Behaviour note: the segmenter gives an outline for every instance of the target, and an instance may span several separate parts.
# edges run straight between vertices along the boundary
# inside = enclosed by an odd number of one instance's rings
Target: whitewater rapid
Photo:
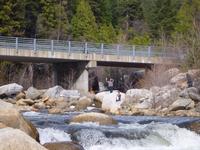
[[[63,121],[66,116],[62,116],[59,118],[60,124],[55,125],[47,127],[42,124],[37,128],[39,132],[41,144],[50,142],[67,141],[75,141],[82,145],[86,150],[200,150],[200,136],[195,133],[184,128],[179,127],[170,123],[156,122],[152,122],[147,124],[131,123],[126,124],[122,123],[116,126],[102,126],[98,124],[91,123],[71,124],[65,124],[63,129]],[[33,120],[39,121],[37,117],[41,118],[42,114],[34,114],[28,113],[27,116],[34,115]],[[47,121],[51,120],[52,121],[59,116],[51,115],[49,120],[48,116]]]

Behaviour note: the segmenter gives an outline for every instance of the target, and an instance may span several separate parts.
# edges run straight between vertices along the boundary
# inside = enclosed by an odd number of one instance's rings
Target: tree
[[[41,11],[41,3],[40,1],[42,0],[26,0],[25,5],[25,36],[30,37],[35,37],[36,35],[36,25],[38,16]]]
[[[76,10],[76,14],[73,17],[71,22],[72,30],[72,34],[74,39],[77,40],[81,40],[96,41],[97,27],[97,25],[95,21],[95,17],[94,17],[93,13],[89,4],[86,0],[80,0],[80,1],[78,5]]]
[[[69,27],[69,25],[67,15],[65,11],[65,7],[66,3],[64,0],[58,0],[60,1],[54,0],[50,0],[48,1],[43,1],[43,5],[42,12],[39,16],[37,22],[37,34],[39,37],[50,38],[56,38],[57,40],[62,39],[66,39]]]
[[[11,35],[20,36],[24,35],[24,30],[25,24],[24,17],[25,15],[24,10],[24,0],[1,0],[0,3],[0,34],[3,35]]]
[[[163,34],[164,33],[168,38],[174,30],[174,25],[176,22],[176,17],[178,10],[180,6],[180,0],[143,0],[142,3],[142,5],[144,16],[149,28],[149,32],[150,32],[152,37],[155,38],[160,38],[161,34]]]
[[[98,40],[99,42],[108,43],[112,43],[116,42],[117,36],[115,30],[112,25],[113,24],[107,25],[108,24],[105,24],[101,25],[99,30],[98,37],[99,37]]]

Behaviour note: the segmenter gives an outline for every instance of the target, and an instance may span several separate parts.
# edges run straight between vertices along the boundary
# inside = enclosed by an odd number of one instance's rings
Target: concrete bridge
[[[52,63],[54,64],[61,63],[65,63],[67,67],[73,64],[75,70],[79,72],[73,88],[88,90],[88,68],[99,66],[105,66],[128,67],[141,67],[143,68],[148,67],[154,64],[171,64],[178,63],[181,59],[182,54],[179,53],[171,48],[164,48],[152,46],[137,46],[131,45],[113,44],[93,43],[87,42],[67,41],[43,39],[24,38],[18,37],[12,37],[0,36],[0,60],[5,60],[17,62],[17,61],[22,62]],[[57,84],[57,72],[55,66],[55,84]]]

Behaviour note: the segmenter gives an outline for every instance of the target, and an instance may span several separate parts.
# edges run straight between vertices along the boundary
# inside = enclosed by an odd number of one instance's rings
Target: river
[[[55,115],[49,114],[45,112],[24,112],[23,114],[25,118],[29,119],[37,128],[39,132],[40,136],[40,140],[41,144],[49,142],[66,141],[76,141],[80,144],[87,150],[153,150],[200,150],[200,135],[197,134],[182,127],[189,123],[196,121],[200,121],[200,118],[182,117],[166,117],[144,116],[112,116],[120,123],[117,125],[104,126],[96,123],[77,123],[69,124],[70,118],[80,113],[76,112],[72,113],[67,113],[63,115]]]

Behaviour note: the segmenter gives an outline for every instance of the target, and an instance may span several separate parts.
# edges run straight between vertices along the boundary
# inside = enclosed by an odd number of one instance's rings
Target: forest
[[[94,42],[115,43],[119,43],[141,45],[160,45],[175,46],[180,49],[188,49],[188,66],[197,66],[200,62],[199,50],[200,28],[200,0],[99,0],[101,1],[95,0],[0,0],[0,36],[14,36],[38,38],[47,38],[59,40],[89,41]]]

